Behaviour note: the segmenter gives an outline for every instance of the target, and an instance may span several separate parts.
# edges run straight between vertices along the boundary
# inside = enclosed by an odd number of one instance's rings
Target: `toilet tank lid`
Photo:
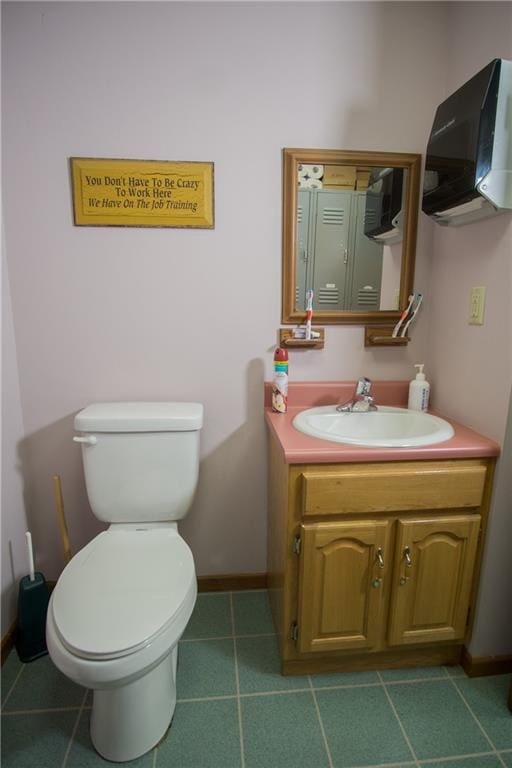
[[[91,404],[75,415],[74,424],[76,430],[84,432],[130,432],[195,431],[201,429],[203,421],[203,405],[199,403],[175,402],[108,402]]]

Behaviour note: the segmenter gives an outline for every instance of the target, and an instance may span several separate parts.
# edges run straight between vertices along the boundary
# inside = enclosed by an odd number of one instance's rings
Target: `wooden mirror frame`
[[[298,164],[353,165],[402,168],[407,171],[407,184],[405,196],[406,206],[402,252],[399,297],[399,310],[379,310],[364,312],[351,310],[339,311],[314,310],[313,321],[317,324],[394,324],[407,305],[407,300],[413,288],[421,171],[421,155],[387,152],[284,148],[283,153],[283,208],[282,299],[282,324],[294,324],[305,322],[305,312],[295,309],[297,192]]]

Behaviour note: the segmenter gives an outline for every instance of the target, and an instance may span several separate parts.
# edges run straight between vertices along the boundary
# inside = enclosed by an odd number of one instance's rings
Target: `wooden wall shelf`
[[[381,347],[386,346],[391,347],[406,346],[411,340],[409,336],[403,337],[392,337],[393,327],[373,326],[366,326],[364,343],[365,347]]]
[[[279,328],[279,345],[286,348],[300,348],[323,349],[325,344],[325,329],[321,327],[313,327],[312,330],[321,334],[319,337],[311,340],[299,339],[293,337],[293,328]]]

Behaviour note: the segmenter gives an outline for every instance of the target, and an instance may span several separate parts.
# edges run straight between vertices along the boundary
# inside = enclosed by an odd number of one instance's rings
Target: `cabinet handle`
[[[376,554],[377,559],[379,568],[384,568],[385,566],[382,547],[378,547]]]
[[[348,248],[344,248],[344,264],[346,265],[348,262]]]
[[[405,560],[406,567],[412,567],[412,560],[410,556],[410,550],[409,546],[405,546],[407,547],[404,547],[403,553]]]

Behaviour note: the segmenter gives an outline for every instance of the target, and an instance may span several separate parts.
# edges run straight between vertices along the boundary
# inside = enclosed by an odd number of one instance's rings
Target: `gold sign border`
[[[181,161],[114,158],[69,157],[70,167],[74,221],[75,226],[85,226],[98,227],[102,226],[113,227],[160,228],[199,229],[214,229],[215,225],[214,196],[214,163],[205,161]],[[183,171],[199,166],[205,166],[207,175],[204,194],[205,209],[211,214],[201,217],[201,222],[181,223],[131,223],[127,222],[119,223],[114,220],[124,213],[115,212],[100,214],[104,216],[103,221],[92,221],[86,220],[87,214],[83,214],[83,189],[79,173],[83,170],[83,163],[94,163],[94,171],[98,170],[98,164],[105,164],[105,169],[111,168],[112,164],[143,164],[148,166],[161,165],[183,166]],[[173,213],[167,215],[172,221]],[[140,213],[142,220],[145,214]]]

